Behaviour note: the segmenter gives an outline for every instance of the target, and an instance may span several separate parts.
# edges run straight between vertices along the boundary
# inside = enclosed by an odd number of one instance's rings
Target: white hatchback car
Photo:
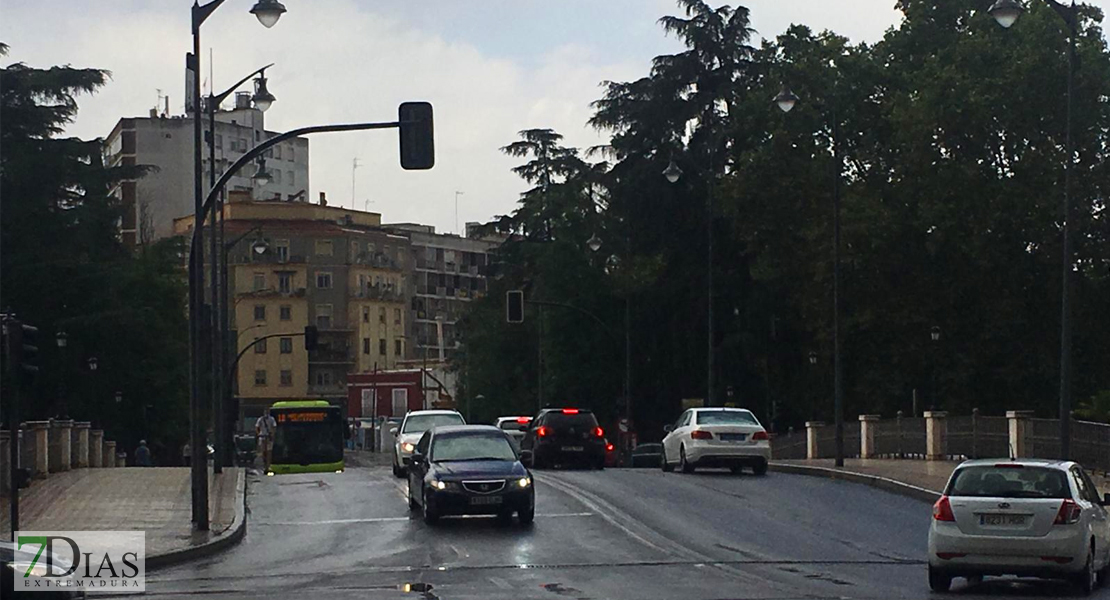
[[[397,477],[404,477],[407,473],[407,462],[410,458],[415,446],[425,431],[437,426],[461,425],[466,424],[461,414],[453,410],[420,410],[407,413],[399,427],[394,428],[390,431],[395,437],[392,465],[393,474]]]
[[[766,473],[771,453],[769,436],[755,416],[749,410],[734,408],[707,408],[691,408],[684,412],[673,425],[667,425],[664,429],[669,433],[663,438],[661,464],[663,471],[672,471],[677,464],[683,472],[690,473],[698,467],[727,467],[737,473],[745,466],[750,467],[756,475],[762,475]]]
[[[1094,484],[1082,468],[1074,462],[1032,459],[967,460],[954,470],[942,496],[935,504],[928,539],[929,586],[935,591],[948,591],[954,577],[978,579],[985,575],[1017,575],[1071,580],[1086,594],[1110,571],[1110,522],[1105,507],[1110,497],[1100,498]]]
[[[531,416],[506,416],[497,418],[495,426],[503,431],[510,439],[518,451],[532,420]]]

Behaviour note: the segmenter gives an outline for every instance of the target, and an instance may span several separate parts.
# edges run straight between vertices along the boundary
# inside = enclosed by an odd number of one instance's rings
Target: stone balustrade
[[[6,429],[0,430],[0,494],[9,495],[11,488],[11,447],[13,443],[17,446],[17,467],[26,470],[30,479],[40,479],[72,469],[89,468],[111,468],[124,466],[125,460],[116,460],[116,441],[104,440],[104,431],[92,429],[90,422],[75,422],[71,420],[25,421],[18,432],[18,438],[13,442],[10,431]]]

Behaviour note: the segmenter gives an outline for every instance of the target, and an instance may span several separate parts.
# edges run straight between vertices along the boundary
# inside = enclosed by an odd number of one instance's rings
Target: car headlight
[[[401,448],[403,452],[410,453],[412,453],[414,449],[414,445],[411,443],[406,442],[401,444]]]
[[[438,490],[444,490],[448,487],[446,483],[439,480],[433,479],[428,482],[432,487]]]
[[[28,573],[28,569],[30,569],[29,574],[30,576],[39,578],[44,577],[47,573],[47,568],[44,562],[36,562],[32,567],[31,563],[23,562],[14,562],[6,564],[21,577]]]
[[[529,487],[532,483],[531,477],[524,477],[517,480],[517,485],[521,488],[525,488]]]

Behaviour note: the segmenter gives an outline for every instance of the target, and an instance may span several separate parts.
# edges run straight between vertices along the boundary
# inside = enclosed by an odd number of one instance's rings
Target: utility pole
[[[352,159],[352,201],[351,206],[354,210],[356,206],[356,170],[360,165],[358,156]]]
[[[459,191],[455,191],[454,194],[455,221],[455,229],[456,233],[460,233],[459,228],[459,221],[458,206],[459,196],[464,195],[466,192]]]

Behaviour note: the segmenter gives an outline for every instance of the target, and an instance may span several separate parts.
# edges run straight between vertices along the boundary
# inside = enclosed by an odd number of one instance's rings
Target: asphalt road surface
[[[248,497],[249,515],[247,535],[240,545],[218,555],[148,575],[148,597],[277,598],[538,599],[710,599],[931,598],[926,579],[924,557],[930,505],[852,483],[773,473],[765,477],[711,471],[689,475],[651,470],[537,471],[537,516],[532,527],[500,523],[490,518],[447,518],[430,528],[407,509],[403,480],[394,479],[386,467],[349,468],[345,473],[252,478]],[[990,579],[972,588],[958,579],[950,598],[1074,597],[1072,588],[1058,583]]]

